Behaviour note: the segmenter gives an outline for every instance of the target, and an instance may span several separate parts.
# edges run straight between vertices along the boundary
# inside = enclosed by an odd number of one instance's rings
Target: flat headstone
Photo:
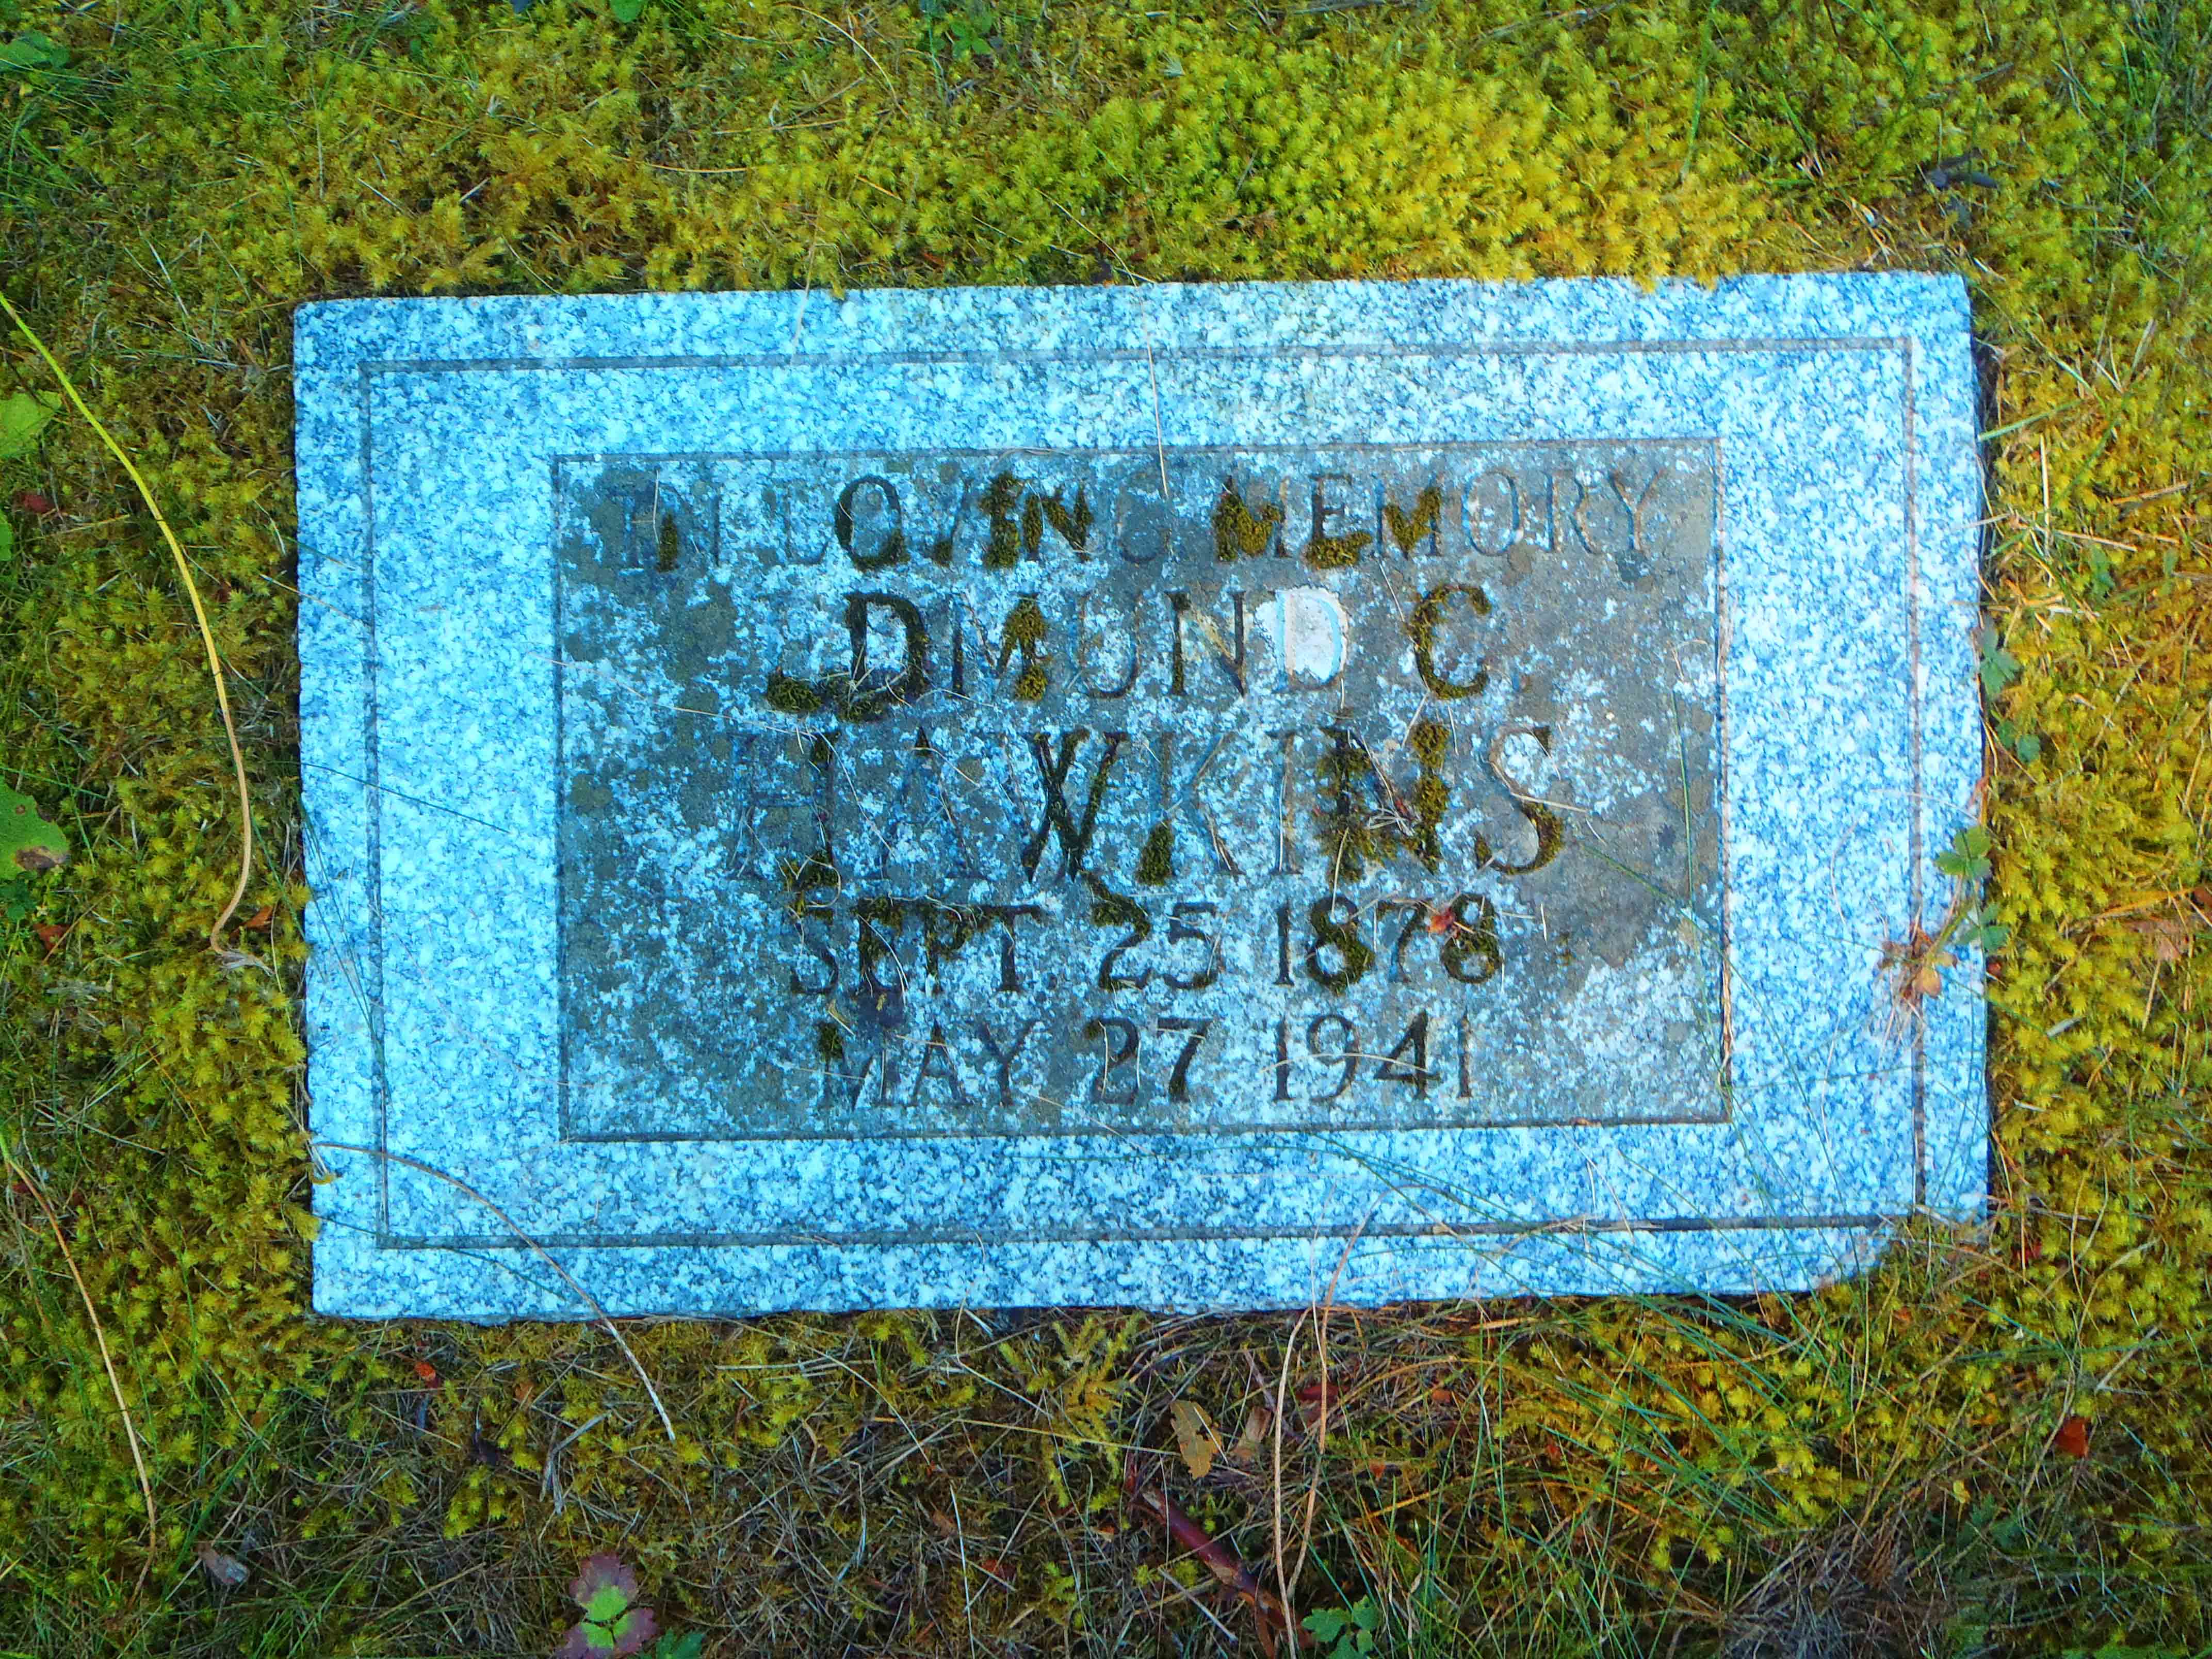
[[[330,1314],[502,1317],[647,1313],[949,1304],[1242,1306],[1534,1292],[1807,1287],[1868,1262],[1902,1217],[1973,1212],[1987,1178],[1980,963],[1970,949],[1917,1009],[1899,1000],[1884,945],[1941,923],[1953,886],[1934,861],[1969,816],[1980,762],[1974,652],[1979,486],[1966,295],[1955,279],[1891,274],[1687,284],[1430,283],[337,302],[296,314],[304,780],[311,836],[310,1079],[319,1163],[315,1304]]]

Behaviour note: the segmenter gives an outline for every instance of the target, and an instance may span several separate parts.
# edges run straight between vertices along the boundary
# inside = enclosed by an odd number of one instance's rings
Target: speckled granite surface
[[[1979,771],[1973,626],[1980,503],[1965,291],[1956,280],[1904,275],[1747,279],[1646,292],[1608,281],[360,301],[302,307],[296,319],[304,773],[309,812],[311,1085],[321,1160],[314,1298],[349,1316],[570,1317],[583,1310],[518,1231],[550,1250],[608,1310],[734,1314],[790,1307],[1137,1303],[1173,1308],[1614,1290],[1805,1286],[1863,1265],[1898,1216],[1972,1212],[1986,1184],[1979,962],[1969,959],[1915,1037],[1885,1018],[1877,957],[1917,911],[1933,927],[1948,892],[1932,861],[1968,812]],[[918,1042],[895,1095],[865,1073],[870,1004],[829,996],[697,1006],[701,986],[744,987],[772,969],[731,963],[757,927],[788,924],[766,850],[755,892],[674,831],[718,819],[635,781],[727,738],[714,763],[726,781],[755,750],[836,717],[763,706],[759,670],[835,691],[840,595],[966,594],[996,638],[1018,592],[1067,626],[1061,576],[964,581],[962,554],[840,568],[842,546],[794,553],[740,531],[779,477],[857,477],[854,458],[967,458],[980,487],[1006,457],[1073,493],[1079,457],[1157,457],[1167,495],[1193,457],[1283,459],[1250,488],[1308,534],[1352,532],[1357,514],[1304,522],[1305,478],[1338,471],[1410,506],[1436,455],[1474,456],[1469,477],[1541,445],[1629,482],[1618,522],[1593,507],[1578,544],[1638,547],[1625,509],[1640,486],[1619,457],[1663,453],[1709,475],[1712,522],[1674,526],[1668,650],[1703,640],[1710,668],[1593,684],[1562,704],[1549,759],[1514,728],[1526,680],[1502,657],[1483,696],[1451,703],[1461,803],[1485,777],[1522,780],[1445,818],[1435,866],[1402,856],[1358,902],[1410,893],[1437,921],[1454,890],[1504,895],[1515,803],[1590,795],[1605,744],[1576,746],[1577,714],[1651,696],[1717,712],[1715,803],[1680,792],[1693,846],[1708,817],[1718,848],[1703,885],[1686,865],[1678,946],[1656,925],[1518,1010],[1511,1036],[1455,1022],[1486,988],[1457,973],[1384,989],[1389,963],[1348,993],[1366,1054],[1353,1110],[1278,1109],[1273,1020],[1305,1042],[1324,987],[1277,991],[1274,890],[1260,878],[1242,773],[1170,815],[1194,831],[1208,813],[1231,824],[1243,932],[1225,945],[1214,1020],[1176,1101],[1156,1066],[1135,1109],[1042,1066],[1018,1107],[949,1036],[933,1072],[918,988],[899,1028]],[[1256,676],[1297,629],[1281,596],[1295,584],[1371,646],[1371,678],[1316,659],[1307,726],[1353,713],[1382,741],[1431,704],[1409,635],[1374,618],[1396,593],[1487,583],[1501,628],[1517,615],[1480,539],[1319,572],[1273,550],[1234,573],[1278,599],[1254,622]],[[1187,835],[1176,878],[1155,891],[1133,884],[1137,833],[1158,813],[1109,792],[1095,868],[1066,874],[1055,831],[1035,877],[953,894],[963,905],[1024,884],[1057,917],[1035,938],[1095,931],[1088,876],[1158,908],[1196,902],[1209,863]],[[701,939],[689,979],[586,973],[600,872],[653,926],[623,933],[609,961]],[[824,1023],[854,1036],[844,1115],[768,1105]],[[629,627],[625,489],[685,596],[649,628]],[[975,729],[1107,729],[1074,685],[1001,699]],[[678,1073],[715,1048],[747,1061],[690,1094],[654,1073],[655,997],[690,987],[665,1024]],[[1424,1007],[1435,1087],[1376,1088],[1382,1054]],[[1529,941],[1547,936],[1502,903],[1494,994],[1530,972]],[[662,755],[592,820],[605,754]],[[1529,605],[1528,635],[1576,641],[1573,593]],[[884,856],[934,893],[956,873],[917,842]],[[706,640],[700,677],[640,675],[678,638]],[[1193,611],[1226,618],[1224,574],[1192,567]],[[1295,1056],[1297,1100],[1321,1100],[1318,1037]],[[1548,905],[1610,893],[1588,860]],[[1182,1004],[1150,1004],[1127,1024],[1152,1044]],[[1105,658],[1079,661],[1079,623],[1060,665],[1105,687]],[[1206,474],[1182,529],[1203,538],[1217,486]],[[1193,675],[1227,657],[1219,628],[1192,646]],[[920,704],[853,733],[910,737]],[[1079,996],[1044,1011],[1076,1050]],[[1140,682],[1129,729],[1170,705]]]

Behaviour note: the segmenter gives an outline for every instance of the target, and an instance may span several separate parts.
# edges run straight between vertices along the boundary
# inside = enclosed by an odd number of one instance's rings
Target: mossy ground
[[[2212,671],[2205,331],[2212,168],[2212,12],[2204,0],[1654,0],[1540,13],[1522,0],[1433,8],[1079,3],[999,19],[994,53],[961,58],[908,6],[648,3],[635,27],[563,0],[517,19],[494,0],[286,7],[229,3],[29,9],[69,61],[0,76],[5,282],[149,472],[194,559],[240,702],[264,850],[228,957],[206,948],[238,846],[225,750],[190,617],[144,511],[81,423],[63,421],[0,484],[50,496],[0,570],[0,780],[33,793],[79,850],[0,939],[0,1100],[82,1267],[151,1462],[160,1520],[154,1544],[89,1328],[32,1193],[10,1185],[0,1247],[0,1649],[44,1654],[532,1653],[550,1644],[576,1559],[604,1547],[635,1562],[665,1622],[710,1632],[713,1653],[1203,1651],[1254,1626],[1122,1502],[1128,1464],[1271,1575],[1279,1526],[1301,1610],[1370,1601],[1405,1651],[1844,1651],[1846,1638],[1968,1652],[2208,1639],[2212,1191],[2202,849]],[[1860,1280],[1796,1298],[1486,1304],[1328,1319],[1327,1445],[1310,1430],[1325,1363],[1315,1322],[986,1313],[659,1325],[628,1333],[679,1428],[674,1448],[603,1331],[331,1325],[303,1316],[310,1170],[303,1133],[288,312],[301,299],[369,294],[1422,274],[1694,273],[1868,266],[1965,271],[1984,342],[1994,485],[1987,611],[2021,674],[1995,701],[1988,796],[1998,910],[2014,932],[1992,988],[1998,1201],[1986,1231],[1915,1235]],[[1203,1406],[1230,1440],[1287,1378],[1284,1433],[1193,1480],[1176,1454],[1170,1406]],[[243,1559],[252,1577],[223,1591],[193,1561],[203,1541]],[[12,342],[5,389],[45,382]]]

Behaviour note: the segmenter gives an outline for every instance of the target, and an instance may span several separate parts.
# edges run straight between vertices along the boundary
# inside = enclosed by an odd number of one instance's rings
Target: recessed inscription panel
[[[576,1139],[946,1135],[1697,1121],[1723,1117],[1726,1038],[1719,842],[1722,603],[1711,443],[1610,443],[568,459],[557,464],[563,1132]]]

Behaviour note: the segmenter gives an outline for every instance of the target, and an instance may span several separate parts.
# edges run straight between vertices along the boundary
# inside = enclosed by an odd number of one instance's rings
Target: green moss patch
[[[1255,1624],[1137,1500],[1155,1490],[1272,1583],[1278,1546],[1297,1609],[1363,1614],[1397,1651],[1745,1653],[1744,1632],[1849,1627],[1955,1654],[2202,1644],[2208,1633],[2208,414],[2212,12],[2202,0],[1396,7],[976,8],[811,8],[647,0],[629,24],[593,6],[236,4],[26,9],[0,27],[5,283],[146,471],[193,560],[240,716],[262,856],[223,952],[206,945],[237,862],[228,756],[189,611],[130,483],[71,414],[0,459],[0,771],[71,849],[0,913],[0,1114],[27,1180],[9,1179],[0,1237],[0,1650],[61,1655],[542,1653],[574,1617],[563,1588],[592,1550],[620,1551],[665,1624],[706,1633],[710,1654],[1194,1652]],[[1991,984],[1996,1201],[1985,1228],[1916,1228],[1876,1270],[1815,1295],[1696,1302],[1614,1299],[1208,1321],[993,1312],[633,1326],[624,1333],[676,1425],[675,1440],[603,1329],[328,1323],[307,1309],[313,1158],[305,1138],[289,313],[304,299],[364,295],[805,287],[825,306],[855,285],[1462,275],[1489,278],[1870,267],[1963,271],[1984,345],[1991,489],[1987,600],[1990,652],[1991,892],[2011,939]],[[146,1453],[159,1518],[152,1545],[128,1445],[55,1230],[82,1272]],[[1224,557],[1276,546],[1282,526],[1225,495],[1214,526]],[[988,507],[994,565],[1024,558],[1024,512],[1014,482]],[[0,398],[53,390],[17,346]],[[229,1589],[198,1564],[203,1543],[246,1566]]]

